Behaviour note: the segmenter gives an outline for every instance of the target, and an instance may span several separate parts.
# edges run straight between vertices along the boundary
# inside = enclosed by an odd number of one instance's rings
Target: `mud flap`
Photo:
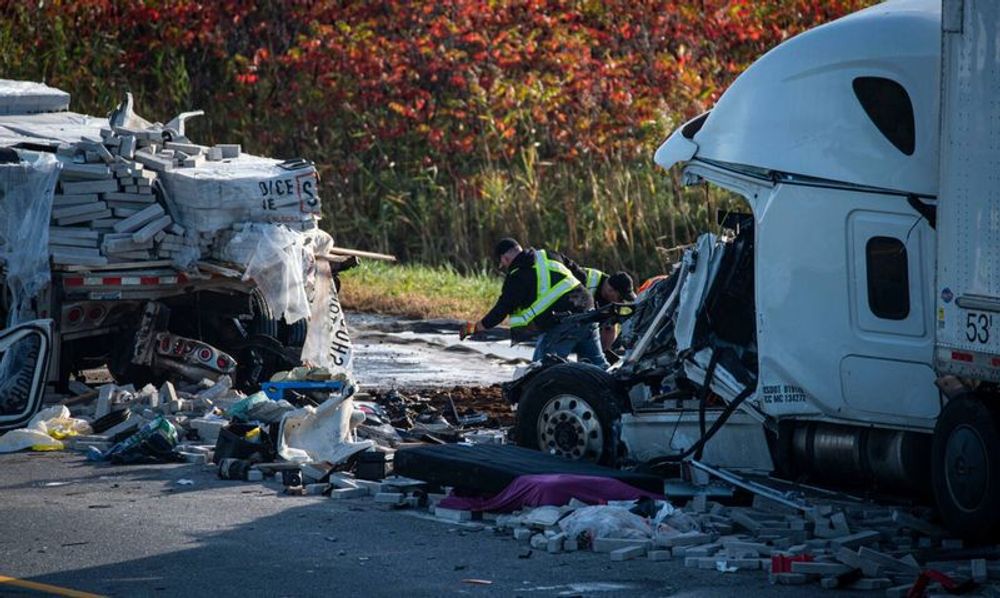
[[[39,410],[43,399],[51,352],[54,325],[51,319],[30,321],[0,332],[0,431],[23,427]]]

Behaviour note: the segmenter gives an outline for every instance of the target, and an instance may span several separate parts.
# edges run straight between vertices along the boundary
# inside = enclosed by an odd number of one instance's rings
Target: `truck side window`
[[[914,112],[910,98],[904,87],[895,81],[881,77],[858,77],[853,80],[853,90],[864,110],[878,130],[898,149],[906,155],[912,155],[915,149],[915,129]]]
[[[877,236],[869,239],[866,245],[866,261],[868,296],[869,307],[874,315],[880,318],[892,320],[902,320],[908,317],[910,309],[907,250],[902,241],[892,237]]]

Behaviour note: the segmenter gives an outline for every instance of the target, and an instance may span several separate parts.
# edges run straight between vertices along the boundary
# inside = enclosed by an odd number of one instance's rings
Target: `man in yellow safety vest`
[[[564,357],[575,353],[579,361],[586,361],[606,369],[609,365],[601,350],[596,323],[559,322],[559,314],[574,314],[589,311],[593,306],[593,298],[581,282],[582,271],[573,262],[557,252],[531,248],[525,249],[514,239],[506,238],[496,243],[494,257],[506,275],[500,296],[493,308],[479,321],[465,323],[460,333],[461,338],[497,326],[508,316],[513,341],[525,338],[528,332],[541,331],[533,357],[536,362],[549,353]]]
[[[579,278],[584,284],[593,297],[596,309],[612,303],[634,302],[636,298],[632,279],[625,271],[620,271],[610,276],[596,268],[583,268],[582,272],[584,276]],[[617,338],[618,326],[614,324],[605,324],[600,327],[600,337],[602,350],[607,352]]]

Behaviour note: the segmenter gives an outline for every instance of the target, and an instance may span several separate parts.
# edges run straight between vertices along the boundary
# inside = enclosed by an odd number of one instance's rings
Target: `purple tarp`
[[[526,507],[566,505],[573,498],[588,504],[603,504],[615,500],[633,500],[643,497],[664,500],[665,496],[651,493],[635,488],[618,480],[602,477],[566,474],[547,474],[543,475],[526,475],[518,477],[501,492],[491,498],[448,496],[439,503],[441,507],[450,509],[495,512],[510,512]]]

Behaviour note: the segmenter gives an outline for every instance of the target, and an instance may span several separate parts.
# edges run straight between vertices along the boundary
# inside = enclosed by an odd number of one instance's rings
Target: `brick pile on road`
[[[756,495],[752,506],[727,506],[698,495],[676,512],[696,527],[683,532],[669,527],[657,529],[648,538],[570,537],[558,522],[581,506],[541,507],[508,515],[446,509],[436,506],[450,489],[435,488],[418,480],[392,476],[380,481],[365,480],[331,469],[303,471],[296,485],[286,486],[285,493],[328,496],[334,499],[370,497],[385,509],[427,508],[434,517],[449,524],[489,527],[521,544],[521,556],[528,559],[533,549],[554,554],[584,550],[607,554],[611,562],[642,559],[651,561],[680,560],[686,567],[715,570],[722,574],[745,571],[767,575],[771,583],[786,585],[811,585],[825,589],[869,590],[883,593],[888,597],[929,596],[960,592],[970,595],[995,595],[1000,589],[1000,554],[997,547],[967,547],[921,515],[925,513],[865,503],[851,504],[818,504],[803,512]],[[266,468],[250,479],[264,479]],[[538,517],[537,510],[548,510]]]

